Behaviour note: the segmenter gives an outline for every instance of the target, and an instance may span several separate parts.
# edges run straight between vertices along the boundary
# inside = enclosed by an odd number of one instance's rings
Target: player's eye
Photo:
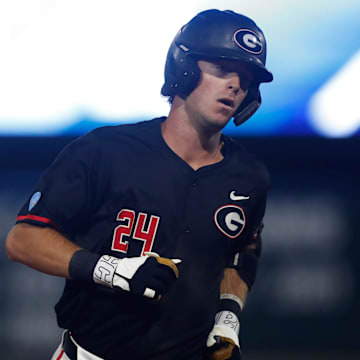
[[[223,75],[228,73],[230,71],[223,66],[221,65],[216,65],[215,68],[218,74]]]

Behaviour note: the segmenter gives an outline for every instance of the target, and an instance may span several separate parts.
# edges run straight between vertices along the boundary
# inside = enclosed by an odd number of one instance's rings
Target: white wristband
[[[220,300],[227,299],[229,299],[235,301],[240,307],[241,311],[243,310],[244,304],[242,300],[237,296],[233,294],[229,293],[221,293],[220,296]]]

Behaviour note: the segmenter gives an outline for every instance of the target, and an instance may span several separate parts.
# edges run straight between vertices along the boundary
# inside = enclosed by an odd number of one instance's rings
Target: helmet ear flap
[[[188,95],[195,89],[198,84],[200,77],[201,71],[198,65],[197,60],[194,56],[188,56],[183,58],[183,61],[180,61],[180,65],[177,70],[178,70],[178,79],[181,81],[178,81],[179,85],[178,86],[178,94],[184,98]]]
[[[245,122],[247,120],[257,111],[261,104],[261,97],[259,89],[259,84],[255,85],[257,86],[251,87],[250,86],[249,91],[246,97],[237,110],[233,117],[234,122],[236,126],[238,126]]]
[[[194,90],[197,85],[200,78],[200,69],[197,63],[196,57],[187,55],[181,47],[177,47],[175,43],[173,43],[168,55],[165,67],[165,82],[161,90],[161,95],[168,96],[173,99],[175,95],[185,98]]]

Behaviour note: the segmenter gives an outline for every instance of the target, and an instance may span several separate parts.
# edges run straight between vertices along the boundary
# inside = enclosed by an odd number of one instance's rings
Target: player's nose
[[[240,77],[237,73],[233,73],[231,77],[229,77],[227,85],[227,88],[236,96],[238,93],[240,89]]]

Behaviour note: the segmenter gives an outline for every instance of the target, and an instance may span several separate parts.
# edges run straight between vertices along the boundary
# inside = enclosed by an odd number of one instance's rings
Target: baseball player
[[[7,251],[9,258],[48,274],[66,278],[65,290],[55,308],[58,324],[64,331],[60,345],[53,355],[52,360],[97,359],[168,360],[241,359],[241,349],[239,335],[241,314],[248,291],[254,284],[261,243],[260,238],[269,181],[268,171],[260,160],[246,152],[239,143],[222,134],[222,130],[232,117],[238,126],[250,117],[261,104],[259,83],[272,81],[273,76],[265,67],[266,45],[263,33],[251,19],[231,11],[208,10],[198,14],[178,32],[169,49],[165,69],[165,81],[161,93],[169,98],[171,108],[168,116],[129,125],[101,127],[77,139],[66,147],[42,176],[18,215],[17,223],[7,237]],[[138,93],[139,101],[145,94]]]

